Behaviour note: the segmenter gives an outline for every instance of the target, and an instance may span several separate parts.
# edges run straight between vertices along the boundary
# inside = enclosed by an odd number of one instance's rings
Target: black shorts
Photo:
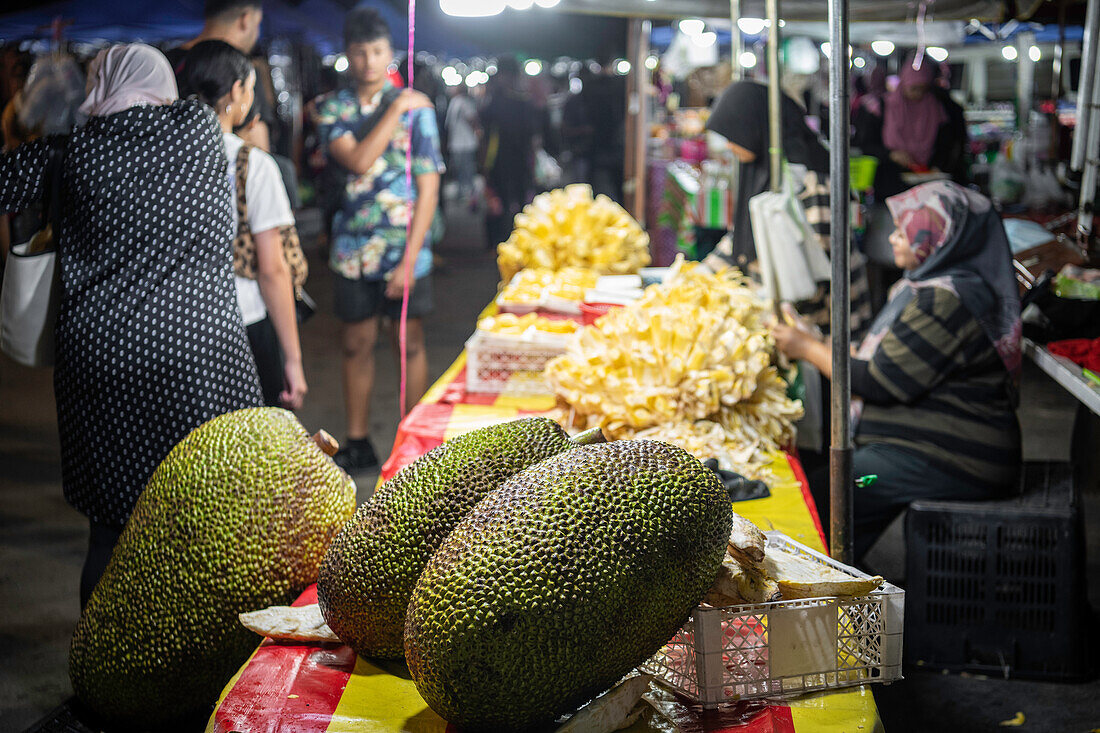
[[[335,284],[334,305],[337,319],[346,323],[354,323],[366,320],[380,315],[397,321],[400,317],[402,300],[385,298],[385,289],[387,284],[384,280],[350,279],[334,273]],[[433,308],[431,277],[426,276],[416,280],[409,297],[408,318],[420,318],[429,314]]]

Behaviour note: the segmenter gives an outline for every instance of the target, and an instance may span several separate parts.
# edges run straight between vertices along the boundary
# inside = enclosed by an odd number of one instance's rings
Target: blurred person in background
[[[428,367],[422,320],[433,308],[430,272],[432,265],[430,227],[437,209],[443,164],[434,105],[425,95],[409,90],[396,90],[386,72],[394,57],[389,27],[376,10],[359,6],[348,13],[345,23],[345,51],[353,87],[341,89],[318,104],[316,116],[319,137],[331,162],[343,170],[341,195],[332,223],[329,262],[335,281],[335,314],[342,324],[343,377],[348,439],[334,458],[350,474],[376,469],[379,459],[370,438],[370,407],[375,375],[375,346],[382,318],[399,322],[406,279],[410,290],[407,327],[407,390],[404,411],[411,409],[427,389]],[[406,150],[411,147],[412,189],[406,182]],[[401,354],[395,337],[395,357]]]
[[[534,183],[534,162],[539,122],[534,106],[528,96],[520,87],[519,63],[515,57],[506,55],[499,59],[497,72],[490,83],[489,100],[481,112],[481,120],[483,132],[480,152],[481,168],[487,188],[486,195],[487,208],[486,219],[487,248],[494,248],[509,237],[514,217],[530,199]]]
[[[223,134],[238,221],[233,253],[237,297],[262,386],[265,404],[299,410],[308,388],[304,374],[295,305],[295,282],[284,252],[281,228],[293,226],[295,221],[278,166],[267,152],[242,140],[232,129],[243,123],[253,108],[256,73],[247,56],[228,44],[214,39],[196,43],[186,56],[180,76],[182,94],[196,97],[214,110]]]
[[[178,80],[187,51],[199,42],[207,40],[222,40],[247,55],[252,55],[259,38],[263,16],[263,0],[205,0],[203,16],[204,22],[203,29],[197,37],[165,52]],[[270,69],[263,59],[251,61],[257,72],[257,82],[255,96],[259,119],[253,127],[270,142],[277,127],[270,78]]]
[[[450,170],[454,176],[458,190],[458,199],[466,201],[472,210],[476,208],[475,189],[475,180],[477,172],[477,153],[479,145],[480,125],[476,104],[469,94],[467,86],[463,83],[453,87],[455,91],[448,104],[445,123]]]
[[[624,176],[625,140],[626,78],[616,72],[614,60],[608,55],[600,59],[600,69],[582,89],[588,121],[592,129],[592,145],[590,157],[590,176],[594,194],[604,194],[619,203],[623,203],[622,191]]]
[[[581,85],[581,91],[569,94],[565,102],[562,117],[561,132],[564,150],[569,153],[569,182],[580,183],[590,183],[591,164],[593,140],[593,127],[589,119],[583,88],[593,79],[587,65],[583,65],[577,77]]]
[[[64,494],[70,504],[90,519],[89,548],[81,579],[82,606],[106,566],[122,528],[154,470],[172,448],[193,429],[219,414],[263,404],[259,383],[233,288],[230,242],[235,228],[223,142],[215,116],[198,100],[179,100],[173,71],[161,52],[142,44],[117,45],[101,52],[90,65],[91,90],[81,109],[90,119],[65,140],[39,138],[0,156],[0,211],[20,210],[47,194],[42,177],[53,147],[64,144],[62,172],[62,221],[57,240],[61,295],[56,324],[56,363],[54,374]]]
[[[22,104],[22,92],[33,58],[30,54],[20,50],[18,43],[8,43],[0,47],[0,125],[3,151],[10,150],[38,135],[36,131],[28,129],[20,122],[19,115]],[[33,203],[29,208],[28,215],[20,218],[18,214],[0,214],[0,273],[12,245],[25,241],[41,226],[41,207]]]
[[[886,96],[883,121],[882,138],[890,159],[904,170],[923,172],[931,169],[937,141],[941,128],[950,121],[942,103],[931,91],[937,70],[936,65],[929,59],[925,58],[918,68],[914,59],[907,59],[900,70],[898,87]]]
[[[951,95],[951,66],[944,61],[936,66],[937,74],[934,82],[930,88],[930,92],[941,104],[947,116],[947,122],[940,127],[934,148],[931,166],[950,175],[955,182],[964,185],[969,182],[966,154],[968,149],[968,131],[964,110]],[[925,63],[931,63],[927,58]]]

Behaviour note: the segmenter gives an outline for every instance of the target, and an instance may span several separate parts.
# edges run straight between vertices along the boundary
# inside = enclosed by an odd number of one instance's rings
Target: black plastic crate
[[[1073,469],[1067,463],[1025,463],[1021,494],[1013,499],[989,502],[915,501],[907,515],[907,584],[905,656],[906,663],[1000,675],[1065,679],[1086,677],[1090,672],[1088,614],[1083,523]]]

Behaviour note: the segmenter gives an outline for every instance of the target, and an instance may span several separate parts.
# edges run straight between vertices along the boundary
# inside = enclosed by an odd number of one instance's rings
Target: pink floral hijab
[[[893,323],[921,287],[941,287],[953,292],[978,322],[993,344],[1010,375],[1018,381],[1021,368],[1021,328],[1019,295],[1008,242],[1000,218],[984,196],[951,182],[938,181],[921,185],[885,200],[897,226],[905,232],[919,263],[892,288],[888,301],[861,345],[858,354],[859,358],[870,358]]]
[[[138,105],[157,105],[168,104],[178,99],[178,91],[174,74],[168,61],[160,51],[146,44],[135,43],[113,46],[100,52],[91,63],[88,76],[91,86],[87,97],[79,109],[90,116],[104,116],[123,111]]]

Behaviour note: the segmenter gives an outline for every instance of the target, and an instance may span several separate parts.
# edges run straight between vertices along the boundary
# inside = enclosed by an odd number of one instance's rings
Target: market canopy
[[[613,15],[657,18],[710,17],[730,17],[730,0],[562,0],[558,7],[564,11],[600,15]],[[1033,4],[1010,2],[1003,0],[937,0],[929,5],[929,16],[938,20],[949,19],[998,21],[1014,13],[1016,4]],[[907,0],[849,0],[849,16],[852,21],[898,21],[915,20],[918,4]],[[784,20],[826,20],[828,3],[821,0],[781,0],[780,15]],[[747,17],[766,17],[764,0],[741,0],[741,15]]]

